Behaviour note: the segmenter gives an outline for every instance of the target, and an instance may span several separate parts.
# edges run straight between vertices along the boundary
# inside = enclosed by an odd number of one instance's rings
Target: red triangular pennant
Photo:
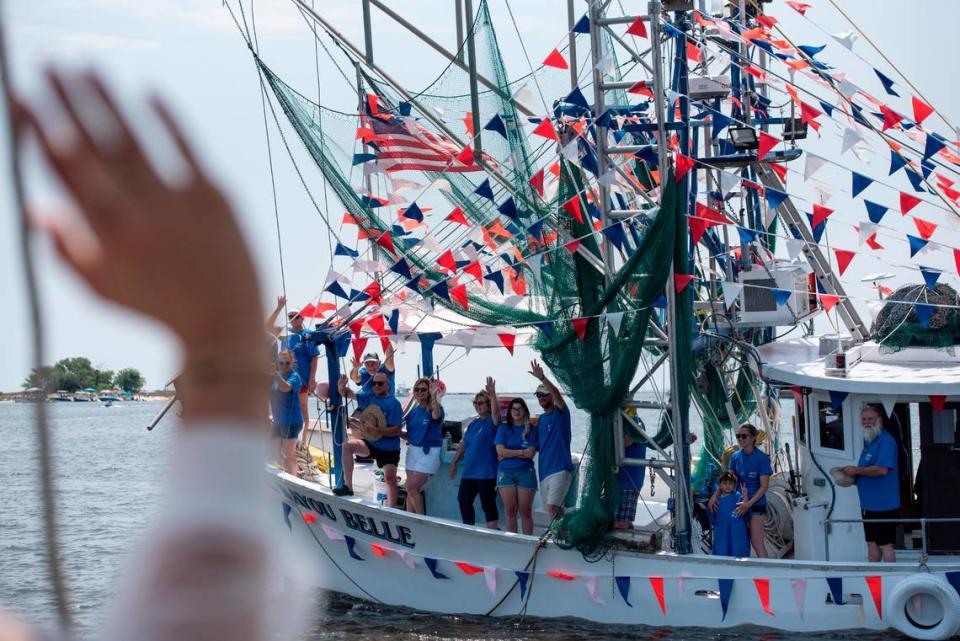
[[[882,131],[895,127],[903,120],[903,116],[881,104],[879,108],[884,117]]]
[[[537,126],[532,133],[557,142],[559,139],[550,119],[545,117]]]
[[[583,219],[579,194],[578,193],[560,206],[564,210],[579,223],[584,223]]]
[[[856,253],[852,251],[841,249],[834,249],[834,251],[838,265],[838,272],[841,277],[853,259]]]
[[[544,196],[544,169],[542,168],[536,172],[530,180],[530,183],[539,195],[542,197]]]
[[[881,250],[885,248],[877,242],[877,233],[875,232],[867,238],[865,242],[871,249],[876,250]]]
[[[691,235],[691,240],[695,246],[701,239],[705,232],[712,224],[708,221],[695,217],[691,217],[688,222]]]
[[[953,250],[953,254],[955,265],[959,276],[960,274],[960,249],[955,248]]]
[[[378,96],[375,94],[367,94],[366,99],[369,112],[372,115],[377,115],[379,112],[378,103],[379,105]]]
[[[457,301],[465,310],[469,309],[468,298],[466,290],[466,285],[461,284],[448,290],[449,295],[452,299]]]
[[[694,158],[682,155],[678,152],[675,159],[675,182],[679,183],[682,179],[690,170],[695,164],[696,162]]]
[[[573,239],[562,246],[572,254],[576,254],[580,246],[581,242],[579,239]]]
[[[466,575],[472,575],[484,572],[483,567],[475,566],[464,562],[454,561],[455,565],[463,571]]]
[[[922,239],[929,240],[939,225],[921,219],[916,217],[912,217],[915,224]]]
[[[818,227],[822,223],[834,212],[834,210],[815,203],[813,206],[813,215],[811,224],[811,228],[814,229]]]
[[[455,272],[457,268],[456,261],[452,254],[452,250],[446,250],[440,257],[436,259],[436,263],[450,272]]]
[[[688,40],[686,46],[686,51],[687,59],[695,63],[699,63],[702,58],[702,52],[700,48],[692,41]]]
[[[502,344],[509,352],[512,356],[514,353],[515,338],[516,339],[515,335],[511,333],[502,333],[497,335],[500,340]]]
[[[666,615],[666,609],[664,595],[664,581],[663,577],[647,577],[653,590],[658,603],[661,610],[662,614]]]
[[[786,185],[787,179],[788,170],[786,166],[782,164],[771,164],[769,168],[776,173],[782,182]]]
[[[922,202],[921,199],[909,194],[900,191],[900,208],[902,215],[906,215],[911,210]]]
[[[472,276],[479,282],[482,282],[483,278],[483,273],[481,265],[478,261],[473,261],[463,268],[463,272]]]
[[[360,360],[362,356],[369,339],[365,337],[363,338],[356,338],[352,339],[351,343],[355,359],[358,361]]]
[[[786,4],[802,15],[805,15],[806,11],[812,7],[812,5],[804,3],[794,0],[787,0]]]
[[[569,65],[556,47],[543,61],[543,65],[560,69],[569,69]]]
[[[587,318],[575,318],[571,320],[574,329],[580,341],[585,341],[585,336],[590,319],[589,317]]]
[[[626,34],[632,35],[644,38],[648,38],[648,35],[644,21],[642,16],[638,16],[630,25],[626,31]]]
[[[770,596],[769,594],[770,586],[768,578],[754,578],[754,583],[764,611],[771,616],[775,616],[775,615],[770,606]]]
[[[824,294],[822,293],[818,295],[821,305],[825,312],[829,312],[836,304],[839,300],[839,296],[831,294]]]
[[[946,395],[931,395],[928,397],[932,407],[937,415],[943,410],[945,403],[946,399]]]
[[[675,288],[677,293],[682,293],[689,284],[694,278],[694,276],[689,274],[674,274],[673,278],[674,280]]]
[[[471,146],[467,145],[457,154],[456,159],[461,163],[465,165],[473,165],[474,161],[474,152]]]
[[[444,220],[447,221],[467,226],[470,226],[465,216],[463,211],[460,207],[456,207]]]
[[[758,160],[762,160],[769,152],[781,142],[780,139],[765,132],[761,131],[759,134],[758,153]]]
[[[882,576],[878,575],[866,576],[864,578],[871,595],[879,617],[882,619]]]
[[[396,256],[396,251],[391,237],[388,232],[382,232],[376,240],[376,244],[382,247],[392,254]]]
[[[627,90],[627,92],[633,94],[647,97],[653,100],[654,95],[651,89],[647,85],[647,81],[639,81],[636,83]]]
[[[934,112],[933,108],[916,97],[912,97],[912,104],[915,123],[920,124]]]

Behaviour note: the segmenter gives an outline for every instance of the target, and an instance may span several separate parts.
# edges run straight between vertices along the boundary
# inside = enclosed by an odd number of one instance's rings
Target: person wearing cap
[[[570,450],[571,446],[571,415],[558,388],[546,377],[542,366],[534,359],[531,363],[530,373],[541,382],[535,393],[540,406],[544,411],[538,418],[537,426],[538,440],[538,467],[541,495],[551,518],[556,518],[563,513],[564,500],[571,484],[573,467]]]
[[[299,401],[303,419],[302,446],[306,447],[309,433],[308,395],[313,392],[316,386],[316,375],[319,358],[319,348],[314,342],[305,340],[306,329],[304,325],[304,317],[297,311],[289,311],[288,316],[289,322],[288,335],[285,347],[293,352],[298,372],[302,383],[299,389]]]
[[[865,405],[860,414],[864,445],[857,466],[843,466],[842,472],[854,478],[859,496],[863,519],[898,519],[900,503],[898,465],[898,447],[896,439],[883,427],[883,407]],[[897,523],[892,522],[864,522],[864,529],[870,562],[892,562],[896,561],[894,547]]]
[[[371,378],[372,393],[356,392],[349,388],[348,376],[342,375],[339,380],[338,389],[343,397],[356,399],[359,406],[362,401],[365,407],[375,405],[380,408],[386,420],[386,427],[380,430],[380,437],[376,439],[354,437],[349,439],[342,448],[343,484],[332,491],[338,496],[353,496],[353,481],[354,455],[373,458],[378,468],[382,468],[387,489],[388,506],[396,506],[398,496],[397,477],[397,468],[400,458],[400,434],[402,430],[403,412],[401,405],[389,391],[387,374],[378,371]]]
[[[364,355],[362,361],[353,358],[349,379],[360,386],[360,393],[373,393],[371,382],[375,373],[380,372],[387,376],[389,384],[389,392],[390,396],[395,396],[395,374],[394,351],[393,346],[388,343],[385,352],[385,361],[381,363],[379,356],[375,353],[371,352]],[[366,407],[360,405],[358,399],[358,408]]]

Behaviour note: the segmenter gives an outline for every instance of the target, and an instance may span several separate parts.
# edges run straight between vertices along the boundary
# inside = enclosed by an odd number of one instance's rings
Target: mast
[[[482,158],[481,135],[479,107],[478,82],[476,63],[475,36],[476,19],[472,0],[465,0],[465,5],[468,28],[466,36],[467,40],[468,69],[469,75],[471,103],[471,116],[474,138],[473,143],[474,157],[479,162]]]

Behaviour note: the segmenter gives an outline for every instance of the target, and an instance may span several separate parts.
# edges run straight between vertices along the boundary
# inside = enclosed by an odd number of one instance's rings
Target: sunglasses
[[[291,365],[292,363],[292,361],[286,360],[282,360],[277,362],[281,365]]]
[[[386,382],[382,381],[373,381],[372,384],[373,386],[377,386],[377,387],[386,385]]]
[[[421,387],[419,388],[415,388],[414,392],[419,393],[425,393],[429,391],[429,390],[430,389]]]
[[[551,394],[547,393],[537,393],[534,395],[538,398],[545,398],[551,396]]]
[[[737,440],[743,440],[751,437],[753,435],[745,433],[741,433],[736,435]]]
[[[489,403],[490,402],[484,399],[474,399],[472,404],[479,405],[484,405]]]

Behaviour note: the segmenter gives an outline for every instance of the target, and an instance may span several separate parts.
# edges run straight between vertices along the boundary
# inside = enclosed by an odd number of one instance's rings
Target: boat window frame
[[[821,442],[820,403],[831,404],[830,396],[826,392],[814,391],[806,396],[809,403],[807,409],[808,445],[815,454],[850,460],[853,456],[853,441],[852,427],[849,419],[851,402],[849,397],[844,400],[840,408],[843,440],[843,449],[824,446]]]

